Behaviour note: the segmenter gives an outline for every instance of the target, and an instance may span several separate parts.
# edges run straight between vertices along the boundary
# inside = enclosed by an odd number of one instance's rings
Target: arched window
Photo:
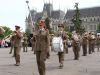
[[[94,17],[94,21],[96,21],[96,19]]]
[[[92,21],[92,18],[89,20]]]
[[[86,21],[87,23],[87,18]]]
[[[99,18],[97,18],[97,21],[99,21]]]

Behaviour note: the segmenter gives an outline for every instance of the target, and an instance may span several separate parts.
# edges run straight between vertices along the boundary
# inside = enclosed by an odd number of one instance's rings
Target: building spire
[[[60,10],[60,3],[59,5],[59,12]]]
[[[53,0],[52,1],[52,6],[53,4]]]
[[[50,4],[50,0],[49,0],[49,4]]]
[[[44,5],[45,4],[45,0],[43,0]]]
[[[27,15],[25,20],[27,23],[28,20]]]

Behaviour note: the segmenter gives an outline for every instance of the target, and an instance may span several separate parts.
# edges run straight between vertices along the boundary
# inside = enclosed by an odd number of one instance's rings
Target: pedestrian
[[[54,34],[58,37],[61,37],[63,41],[63,45],[64,47],[63,51],[59,52],[58,51],[58,56],[60,65],[59,68],[62,69],[64,65],[63,63],[64,59],[64,55],[66,51],[67,36],[66,33],[64,30],[64,25],[63,24],[59,24],[58,27],[58,31]]]
[[[91,54],[96,51],[94,51],[95,45],[95,38],[96,40],[94,33],[92,32],[90,32],[88,37],[89,45],[89,54]]]
[[[13,51],[14,52],[13,48],[14,50],[14,43],[13,38],[14,37],[10,36],[10,40],[11,46],[9,54],[11,54],[12,52]],[[14,57],[15,54],[13,53],[13,57]]]
[[[15,25],[17,26],[15,26],[15,31],[13,31],[12,36],[12,37],[14,44],[13,43],[14,47],[14,55],[15,53],[14,57],[15,55],[15,59],[16,63],[15,66],[20,66],[20,55],[21,47],[22,45],[21,40],[23,36],[20,30],[20,26]]]
[[[97,47],[98,52],[100,48],[100,35],[97,35],[96,41]]]
[[[74,60],[79,60],[79,56],[80,48],[80,36],[78,32],[74,32],[72,35],[72,44],[74,55]]]
[[[45,69],[46,71],[45,64],[45,60],[46,62],[47,53],[49,52],[48,49],[49,51],[50,41],[49,36],[49,32],[46,28],[45,30],[45,21],[41,20],[39,24],[39,28],[36,30],[34,35],[32,36],[35,36],[35,41],[36,39],[35,46],[35,50],[37,63],[38,69],[40,75],[45,75],[46,73],[46,72]]]
[[[28,38],[26,34],[24,34],[23,39],[23,52],[27,52],[28,42]]]
[[[87,32],[85,32],[82,37],[82,44],[83,56],[87,56],[87,50],[88,40],[88,36]]]
[[[32,49],[31,52],[32,50],[35,55],[34,47],[35,49],[35,36],[33,36],[30,40],[32,47]],[[34,35],[34,34],[33,33],[33,35]]]

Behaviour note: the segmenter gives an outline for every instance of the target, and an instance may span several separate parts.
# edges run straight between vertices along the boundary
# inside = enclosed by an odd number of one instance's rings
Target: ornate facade
[[[65,14],[62,10],[58,9],[60,10],[53,10],[53,5],[49,3],[45,3],[47,4],[44,4],[43,11],[42,12],[38,12],[34,10],[31,10],[32,19],[34,24],[33,25],[35,25],[36,21],[40,18],[44,19],[48,17],[49,17],[50,21],[50,25],[52,29],[52,30],[56,31],[57,29],[57,25],[61,22],[65,20],[63,20],[65,15]],[[31,27],[30,17],[28,16],[25,21],[26,23],[26,29],[27,29],[31,30],[30,32],[32,33],[32,26]]]
[[[47,4],[44,4],[43,11],[42,12],[38,12],[34,10],[31,10],[32,19],[34,24],[33,25],[36,23],[37,19],[41,18],[44,19],[47,17],[49,17],[50,21],[50,25],[54,32],[55,31],[57,30],[57,26],[59,23],[63,23],[64,22],[67,27],[69,27],[70,30],[74,25],[72,22],[72,19],[75,13],[75,10],[68,10],[65,15],[64,11],[60,10],[61,9],[57,10],[53,10],[53,5],[49,3],[45,3]],[[82,26],[86,29],[84,30],[91,32],[89,31],[96,32],[97,31],[97,27],[100,23],[100,7],[94,7],[90,8],[79,9],[80,11],[80,18],[82,21]],[[29,16],[27,17],[25,23],[26,21],[26,29],[29,29],[32,34],[32,28],[30,20],[30,17]]]
[[[82,26],[86,29],[84,30],[91,32],[89,31],[96,32],[97,31],[97,27],[100,23],[100,7],[94,7],[92,8],[88,8],[80,9],[80,18],[82,21]],[[72,29],[70,28],[74,26],[74,25],[71,20],[72,20],[73,16],[74,16],[75,12],[74,10],[68,10],[65,16],[65,20],[66,26],[67,24],[70,29]]]

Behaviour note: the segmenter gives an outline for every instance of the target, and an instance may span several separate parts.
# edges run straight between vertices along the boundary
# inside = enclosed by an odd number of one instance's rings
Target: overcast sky
[[[29,12],[27,7],[26,0],[0,0],[0,26],[9,26],[10,28],[14,30],[14,26],[16,25],[20,25],[23,30],[25,29],[25,19],[28,14],[28,12]],[[95,7],[100,6],[100,0],[29,0],[29,5],[31,9],[34,9],[40,12],[41,10],[42,12],[44,1],[45,3],[49,3],[49,2],[53,4],[53,8],[54,10],[58,10],[59,8],[64,11],[67,11],[67,9],[74,9],[74,6],[77,1],[79,4],[79,8]]]

